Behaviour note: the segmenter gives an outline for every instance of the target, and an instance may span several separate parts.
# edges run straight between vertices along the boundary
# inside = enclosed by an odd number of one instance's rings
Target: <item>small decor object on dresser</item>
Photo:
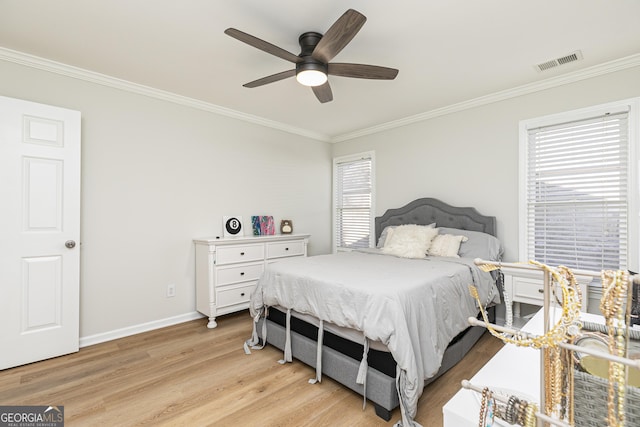
[[[260,225],[261,235],[275,235],[275,228],[273,216],[261,216],[260,219]]]
[[[242,226],[242,216],[223,216],[223,232],[225,237],[230,237],[241,236],[243,235]]]
[[[253,216],[251,217],[252,225],[253,235],[257,236],[262,234],[261,233],[260,216]]]
[[[280,232],[283,234],[291,234],[293,231],[292,220],[288,220],[284,219],[286,220],[281,220],[280,228]]]

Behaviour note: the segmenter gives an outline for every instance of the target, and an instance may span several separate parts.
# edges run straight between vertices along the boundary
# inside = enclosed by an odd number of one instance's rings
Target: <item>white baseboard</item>
[[[192,312],[176,316],[136,325],[107,332],[92,335],[84,337],[80,337],[79,344],[80,348],[97,344],[153,330],[197,319],[204,317],[200,312]]]

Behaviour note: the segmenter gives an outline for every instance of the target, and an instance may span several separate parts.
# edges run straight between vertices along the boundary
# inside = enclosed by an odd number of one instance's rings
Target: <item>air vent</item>
[[[582,53],[578,50],[562,57],[554,59],[535,65],[536,70],[540,72],[544,71],[563,65],[583,59]]]

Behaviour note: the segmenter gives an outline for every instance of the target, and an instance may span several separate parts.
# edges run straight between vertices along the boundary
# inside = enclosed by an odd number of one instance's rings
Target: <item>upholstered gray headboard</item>
[[[433,198],[421,198],[415,200],[400,208],[392,209],[387,210],[382,216],[375,218],[375,222],[376,244],[385,227],[391,225],[413,224],[424,225],[436,223],[438,227],[446,227],[483,232],[495,236],[496,234],[496,218],[491,216],[486,216],[479,213],[475,208],[469,207],[455,207]]]

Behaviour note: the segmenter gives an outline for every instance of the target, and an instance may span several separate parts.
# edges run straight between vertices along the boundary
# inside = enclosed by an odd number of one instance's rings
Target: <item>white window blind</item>
[[[572,268],[597,271],[604,269],[627,268],[628,254],[629,168],[628,159],[628,111],[616,113],[609,113],[586,119],[528,130],[526,177],[526,247],[528,258],[550,265],[564,265]]]
[[[334,159],[334,250],[363,248],[370,247],[372,236],[373,210],[373,159],[371,154],[355,158]]]

